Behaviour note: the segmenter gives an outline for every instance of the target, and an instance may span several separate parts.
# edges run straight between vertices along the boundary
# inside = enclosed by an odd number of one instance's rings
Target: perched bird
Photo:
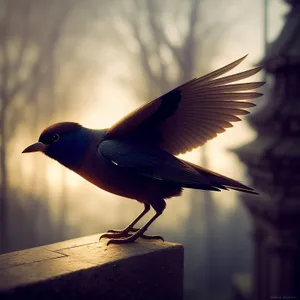
[[[176,157],[179,153],[184,153],[204,144],[208,141],[232,126],[231,122],[241,121],[236,115],[245,115],[250,113],[244,109],[255,107],[253,103],[246,101],[240,101],[260,97],[261,93],[247,91],[261,87],[265,82],[239,83],[234,82],[250,77],[260,71],[262,67],[257,67],[237,74],[220,77],[238,65],[246,56],[226,66],[202,77],[193,79],[172,90],[149,103],[135,110],[108,129],[97,130],[86,128],[77,123],[69,122],[56,123],[45,129],[41,134],[38,141],[26,148],[23,152],[35,152],[40,151],[64,165],[98,187],[117,195],[136,200],[144,204],[144,209],[136,219],[123,230],[111,230],[100,237],[110,238],[109,243],[119,244],[133,242],[140,237],[161,238],[157,236],[151,237],[144,235],[149,226],[161,215],[166,206],[165,199],[181,195],[183,188],[187,188],[217,191],[230,189],[248,193],[257,194],[253,189],[234,180]],[[151,206],[156,213],[146,224],[139,229],[134,228],[137,222],[149,211]]]

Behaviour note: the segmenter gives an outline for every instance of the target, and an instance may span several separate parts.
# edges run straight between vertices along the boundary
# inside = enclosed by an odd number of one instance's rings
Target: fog
[[[101,232],[114,228],[124,228],[142,209],[141,204],[108,193],[99,189],[65,168],[41,154],[20,154],[26,146],[36,141],[44,128],[57,121],[74,121],[91,128],[105,128],[112,125],[131,110],[188,80],[223,66],[249,53],[248,58],[235,70],[240,71],[257,64],[264,55],[263,24],[263,1],[171,0],[160,1],[74,0],[0,0],[0,105],[1,235],[1,252],[7,252]],[[239,200],[239,192],[225,191],[220,193],[186,190],[181,197],[167,200],[167,209],[149,230],[149,234],[160,234],[167,240],[185,244],[185,299],[224,299],[230,295],[230,284],[233,273],[251,271],[250,222],[245,208]],[[254,138],[255,134],[244,119],[239,123],[202,147],[181,157],[206,167],[214,171],[248,184],[246,169],[229,149],[238,147]],[[275,0],[270,2],[268,26],[269,30],[268,39],[273,40],[281,29],[287,7],[283,1]],[[260,97],[256,102],[258,110],[265,100]],[[253,81],[262,79],[262,73],[253,77]]]

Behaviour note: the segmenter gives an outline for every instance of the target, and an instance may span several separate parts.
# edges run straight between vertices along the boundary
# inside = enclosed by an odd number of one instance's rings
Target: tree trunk
[[[0,253],[3,253],[7,247],[7,176],[6,153],[6,143],[5,120],[5,100],[2,96],[2,101],[0,116],[0,143],[1,141],[0,148],[0,169],[1,175],[0,196]]]

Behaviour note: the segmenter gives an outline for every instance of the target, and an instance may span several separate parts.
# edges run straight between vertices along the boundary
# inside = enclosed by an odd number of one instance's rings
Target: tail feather
[[[204,168],[190,162],[184,161],[183,159],[183,162],[195,169],[198,172],[203,176],[207,178],[211,183],[212,186],[218,189],[223,189],[227,190],[230,189],[238,191],[253,194],[257,194],[258,196],[258,193],[254,191],[254,189],[247,186],[237,181],[230,178],[217,173]]]

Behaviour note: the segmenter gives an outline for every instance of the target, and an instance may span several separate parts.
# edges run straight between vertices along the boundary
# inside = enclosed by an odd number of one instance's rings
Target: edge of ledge
[[[184,249],[181,244],[166,242],[140,239],[133,244],[113,245],[106,246],[107,239],[99,240],[99,234],[87,236],[47,245],[13,252],[0,255],[0,293],[13,289],[48,281],[63,276],[88,269],[103,267],[107,265],[118,265],[125,261],[134,258],[138,260],[140,256],[156,253],[163,251],[171,251],[170,256],[173,251],[177,252],[178,260],[178,269],[183,268],[183,255]]]

